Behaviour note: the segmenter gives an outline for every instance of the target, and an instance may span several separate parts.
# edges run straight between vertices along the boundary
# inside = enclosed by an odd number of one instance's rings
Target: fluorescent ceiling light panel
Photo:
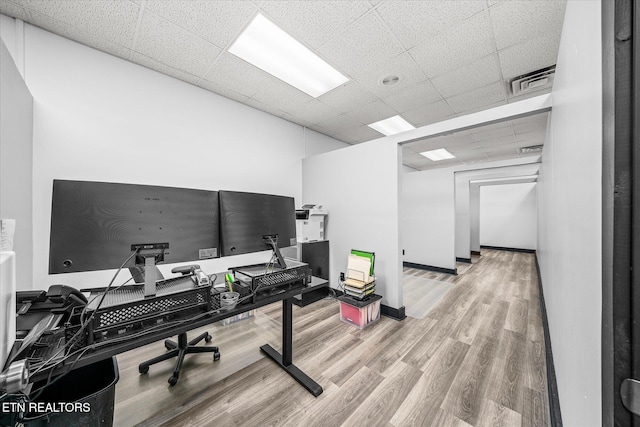
[[[328,64],[309,49],[285,32],[262,15],[258,14],[227,51],[306,93],[313,97],[317,97],[348,81],[348,78],[343,75]]]
[[[428,158],[433,161],[438,161],[455,158],[455,156],[453,155],[445,149],[441,148],[442,149],[438,149],[429,151],[421,152],[420,154]]]
[[[415,129],[415,127],[409,123],[399,115],[398,115],[373,123],[369,124],[368,126],[377,131],[387,136],[397,134],[409,130]]]

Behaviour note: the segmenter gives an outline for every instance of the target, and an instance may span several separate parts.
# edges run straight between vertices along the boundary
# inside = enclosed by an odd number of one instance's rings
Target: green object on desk
[[[230,292],[233,292],[233,277],[231,274],[227,273],[225,277],[226,277],[227,285],[229,289]]]

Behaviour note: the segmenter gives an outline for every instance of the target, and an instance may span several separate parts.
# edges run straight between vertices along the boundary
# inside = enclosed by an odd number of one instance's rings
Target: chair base
[[[177,359],[172,376],[167,380],[171,386],[176,384],[178,380],[181,367],[186,354],[212,352],[214,361],[220,360],[220,354],[217,346],[205,347],[197,347],[196,344],[203,340],[208,343],[212,338],[208,332],[206,332],[187,342],[187,336],[185,332],[178,335],[178,342],[170,340],[165,340],[165,346],[168,352],[139,364],[139,371],[142,375],[148,373],[149,366],[177,356]]]

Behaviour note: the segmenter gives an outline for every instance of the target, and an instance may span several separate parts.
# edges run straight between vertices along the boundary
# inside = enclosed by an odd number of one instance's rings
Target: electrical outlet
[[[340,272],[340,281],[344,281],[345,280],[345,276],[344,272]]]

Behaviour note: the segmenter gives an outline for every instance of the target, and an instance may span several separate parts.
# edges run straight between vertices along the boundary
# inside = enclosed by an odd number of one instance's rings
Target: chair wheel
[[[139,366],[139,373],[142,374],[147,374],[149,370],[149,367],[147,366],[141,366],[143,365]]]
[[[178,381],[178,378],[173,376],[171,376],[168,380],[170,386],[174,386]]]
[[[212,336],[209,334],[208,333],[205,337],[205,342],[209,343],[210,342],[212,341]]]
[[[218,361],[220,358],[220,352],[214,352],[213,355],[213,359],[214,361]]]

